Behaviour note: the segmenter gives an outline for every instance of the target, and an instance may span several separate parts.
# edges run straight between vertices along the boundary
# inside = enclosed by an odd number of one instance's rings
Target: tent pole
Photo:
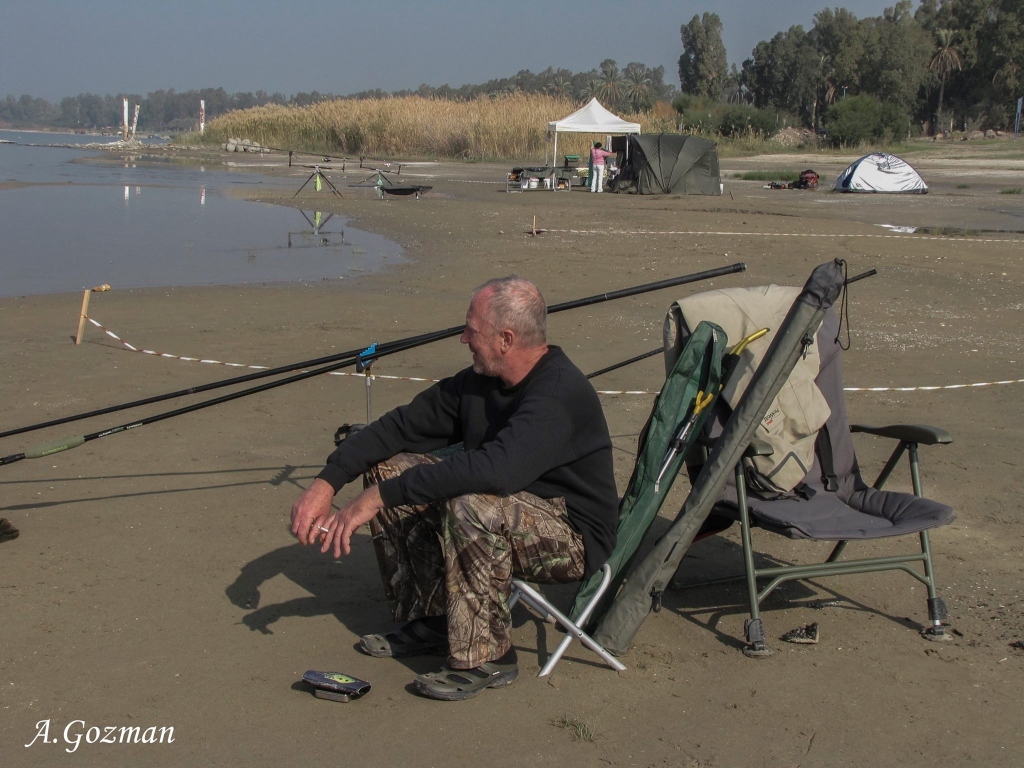
[[[557,149],[558,133],[557,128],[554,133],[553,152],[552,156],[551,167],[556,167]]]

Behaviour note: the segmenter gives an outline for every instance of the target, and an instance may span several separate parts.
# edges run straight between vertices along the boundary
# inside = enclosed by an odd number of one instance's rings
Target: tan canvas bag
[[[746,347],[734,372],[720,394],[731,407],[735,407],[750,381],[756,368],[801,289],[794,287],[770,285],[761,287],[720,289],[693,295],[673,303],[665,320],[664,333],[667,366],[672,366],[682,347],[680,324],[692,329],[702,320],[714,322],[724,329],[731,345],[767,326],[770,333]],[[787,493],[801,483],[813,464],[816,434],[831,414],[828,404],[814,382],[820,366],[817,344],[812,344],[772,403],[755,433],[754,439],[771,444],[774,455],[754,458],[753,463],[758,473],[779,493]]]

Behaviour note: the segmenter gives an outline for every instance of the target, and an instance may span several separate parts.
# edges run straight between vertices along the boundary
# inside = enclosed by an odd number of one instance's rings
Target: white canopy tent
[[[585,106],[563,119],[548,123],[548,133],[554,133],[554,143],[551,162],[552,166],[556,165],[558,133],[563,132],[590,133],[609,136],[614,135],[641,134],[641,124],[628,122],[623,120],[603,107],[596,98],[592,98]]]

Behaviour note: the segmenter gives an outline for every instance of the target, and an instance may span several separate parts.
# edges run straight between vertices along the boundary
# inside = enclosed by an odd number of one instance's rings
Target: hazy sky
[[[577,71],[593,69],[605,58],[614,58],[622,68],[631,60],[666,68],[666,81],[677,85],[677,62],[681,49],[679,26],[709,9],[721,17],[730,62],[742,63],[756,43],[796,23],[809,28],[813,14],[830,4],[813,0],[629,0],[417,0],[166,0],[1,0],[0,5],[0,96],[28,94],[53,100],[84,92],[107,94],[223,87],[229,92],[262,90],[287,94],[310,90],[340,94],[379,88],[389,91],[428,85],[480,83],[528,69],[537,72],[549,66]],[[878,15],[896,0],[846,0],[842,5],[859,17]]]

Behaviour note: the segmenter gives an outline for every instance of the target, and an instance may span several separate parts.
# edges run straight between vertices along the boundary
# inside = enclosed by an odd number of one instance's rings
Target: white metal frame
[[[607,589],[611,580],[611,567],[606,563],[602,569],[603,578],[597,591],[575,622],[558,610],[541,594],[527,583],[518,579],[512,579],[513,590],[509,606],[514,606],[520,599],[543,616],[553,618],[566,633],[558,647],[551,655],[537,676],[542,677],[549,674],[567,650],[573,639],[579,639],[581,643],[596,653],[610,666],[617,671],[623,671],[627,668],[581,629]]]

